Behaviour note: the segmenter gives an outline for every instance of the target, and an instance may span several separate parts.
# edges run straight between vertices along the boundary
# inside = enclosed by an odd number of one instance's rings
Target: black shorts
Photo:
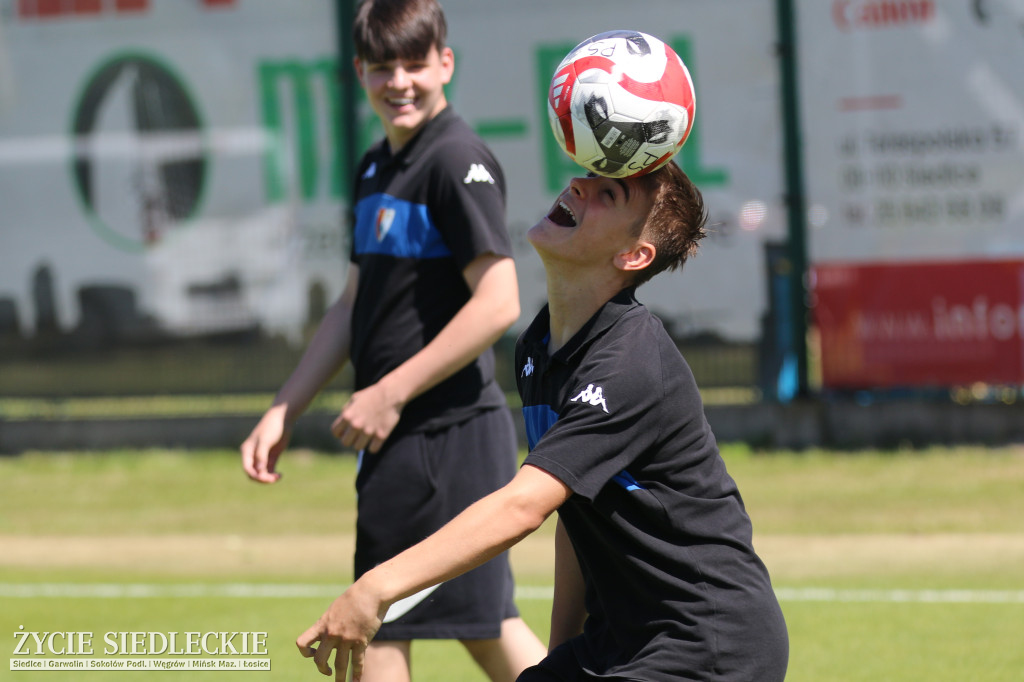
[[[504,408],[487,411],[443,430],[407,434],[388,439],[379,453],[360,453],[360,466],[356,481],[358,511],[354,573],[357,577],[430,535],[472,503],[505,485],[515,474],[517,466],[517,441],[510,411]],[[476,569],[405,602],[394,605],[375,640],[448,639],[486,639],[499,637],[502,620],[519,615],[513,600],[513,582],[507,552]]]

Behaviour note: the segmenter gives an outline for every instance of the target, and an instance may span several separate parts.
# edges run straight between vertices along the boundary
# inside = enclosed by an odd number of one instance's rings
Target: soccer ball
[[[680,150],[692,127],[695,110],[695,92],[688,69],[672,48],[658,38],[636,31],[619,30],[601,33],[581,42],[562,61],[554,73],[548,94],[548,115],[556,141],[576,163],[599,175],[617,178],[634,177],[648,173],[664,165]]]

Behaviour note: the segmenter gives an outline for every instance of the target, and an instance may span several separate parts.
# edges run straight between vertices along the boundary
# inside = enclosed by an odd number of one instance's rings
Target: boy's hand
[[[399,421],[404,403],[392,395],[390,390],[381,382],[354,393],[332,425],[331,432],[340,440],[343,445],[358,450],[366,449],[373,453],[378,452]]]
[[[387,608],[371,597],[360,592],[358,585],[354,585],[334,601],[326,612],[295,641],[303,657],[313,658],[317,668],[323,675],[331,675],[330,657],[334,651],[334,673],[336,682],[344,682],[347,669],[351,663],[353,682],[359,682],[362,675],[366,648],[380,627]]]
[[[282,477],[276,471],[276,464],[281,454],[286,448],[291,436],[291,427],[287,424],[285,416],[286,406],[278,405],[271,408],[266,412],[240,448],[243,469],[252,480],[264,483],[274,483]]]

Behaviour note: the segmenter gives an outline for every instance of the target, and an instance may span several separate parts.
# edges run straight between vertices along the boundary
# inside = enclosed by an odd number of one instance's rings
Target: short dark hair
[[[378,63],[399,59],[422,59],[435,47],[439,52],[446,46],[447,34],[447,23],[442,9],[436,0],[363,0],[357,9],[353,27],[353,39],[356,54],[361,60]]]
[[[641,184],[649,193],[653,200],[652,207],[645,220],[638,223],[636,236],[644,238],[655,246],[656,254],[651,264],[635,273],[633,284],[638,287],[662,271],[681,268],[687,259],[696,253],[699,241],[706,235],[705,228],[707,213],[701,192],[673,160],[664,166],[653,172],[640,177]]]

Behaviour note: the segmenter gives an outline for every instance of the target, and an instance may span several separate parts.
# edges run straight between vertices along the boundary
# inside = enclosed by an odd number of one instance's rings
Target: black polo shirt
[[[587,619],[583,635],[571,641],[575,654],[586,671],[640,680],[735,679],[719,671],[743,657],[771,656],[786,639],[785,626],[765,568],[753,551],[751,524],[734,481],[727,472],[708,424],[693,375],[659,320],[635,299],[634,290],[628,288],[604,305],[576,335],[552,356],[548,355],[549,319],[546,307],[520,337],[516,352],[516,370],[531,451],[525,461],[561,479],[575,494],[558,510],[578,557],[586,585]]]
[[[351,356],[357,389],[368,387],[427,345],[467,302],[471,294],[461,272],[473,259],[487,253],[511,257],[512,249],[505,222],[505,175],[491,152],[462,119],[448,107],[425,124],[424,128],[395,155],[385,139],[369,150],[357,168],[351,258],[359,267],[359,285],[352,318]],[[503,394],[494,378],[494,354],[490,349],[476,361],[406,405],[397,432],[424,430],[456,423],[478,411],[505,404]]]

